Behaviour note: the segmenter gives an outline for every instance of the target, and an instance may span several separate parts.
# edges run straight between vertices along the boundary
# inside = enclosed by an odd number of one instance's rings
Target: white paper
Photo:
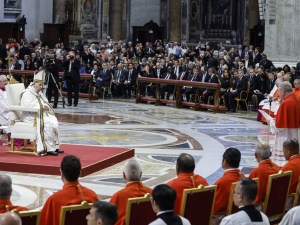
[[[264,111],[263,110],[259,110],[259,112],[263,115],[261,116],[265,117],[266,121],[269,121],[273,119],[271,116]]]

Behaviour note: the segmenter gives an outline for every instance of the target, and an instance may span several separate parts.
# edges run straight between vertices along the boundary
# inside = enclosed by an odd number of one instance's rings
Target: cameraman
[[[58,97],[59,79],[59,65],[55,56],[54,52],[53,51],[48,55],[50,56],[46,57],[45,62],[44,61],[47,75],[48,73],[48,86],[46,94],[48,99],[49,103],[51,103],[52,95],[53,91],[54,93],[54,101],[53,108],[57,108],[58,101]],[[56,88],[55,81],[57,85],[57,87]],[[53,77],[51,75],[52,73]]]
[[[79,92],[80,76],[79,69],[80,71],[81,64],[80,66],[81,63],[79,59],[75,59],[75,55],[74,52],[70,51],[66,57],[66,60],[63,62],[62,67],[64,67],[64,76],[63,80],[66,80],[67,87],[68,105],[66,106],[72,106],[72,92],[74,92],[74,99],[73,106],[76,107],[78,103]]]

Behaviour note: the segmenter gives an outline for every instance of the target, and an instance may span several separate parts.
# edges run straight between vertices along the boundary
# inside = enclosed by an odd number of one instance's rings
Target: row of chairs
[[[212,221],[212,215],[214,207],[215,197],[217,189],[217,185],[203,186],[202,185],[197,188],[187,189],[184,190],[180,213],[180,215],[188,219],[193,224],[210,225]],[[281,220],[285,213],[286,202],[288,197],[293,197],[293,207],[299,204],[297,194],[288,195],[289,188],[292,175],[292,171],[281,172],[269,176],[268,185],[265,201],[258,204],[262,206],[261,211],[267,215],[271,224],[277,224]],[[156,219],[156,216],[152,209],[151,198],[150,194],[146,194],[144,197],[130,198],[127,203],[126,213],[126,217],[125,221],[126,225],[147,225]],[[86,218],[93,203],[87,203],[85,201],[78,205],[63,206],[61,209],[60,225],[86,224]],[[22,224],[31,225],[39,225],[40,215],[40,211],[26,211],[24,212],[17,212],[20,216],[22,220]],[[233,191],[237,182],[232,184],[227,210],[219,214],[223,216],[229,215],[238,211],[238,207],[233,204]],[[258,182],[258,179],[253,179],[257,182]],[[198,221],[200,217],[202,221]]]
[[[214,207],[215,197],[217,186],[215,185],[208,186],[199,186],[198,188],[186,189],[184,190],[180,213],[180,215],[188,219],[191,224],[210,225],[212,221],[212,215]],[[276,224],[281,220],[285,213],[286,202],[288,197],[294,197],[293,206],[298,205],[298,197],[296,194],[288,195],[292,171],[283,172],[281,170],[279,173],[269,176],[268,185],[265,201],[258,204],[262,207],[261,211],[267,215],[271,224]],[[147,194],[143,197],[128,199],[126,214],[126,225],[132,225],[137,224],[142,225],[146,225],[155,220],[156,216],[153,211],[151,205],[151,199],[149,194]],[[220,216],[225,216],[238,212],[238,207],[233,204],[233,191],[237,182],[232,184],[227,210],[220,213]],[[253,179],[257,182],[258,182],[258,179]],[[202,221],[198,221],[200,217]]]

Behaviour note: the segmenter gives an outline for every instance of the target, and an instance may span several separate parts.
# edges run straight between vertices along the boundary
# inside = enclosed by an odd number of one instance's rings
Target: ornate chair
[[[237,97],[233,100],[237,101],[236,110],[238,110],[240,103],[240,102],[244,102],[244,103],[246,106],[247,112],[248,110],[248,103],[247,105],[249,91],[250,87],[250,83],[248,81],[247,87],[247,91],[241,91],[240,96],[241,97]]]
[[[262,212],[266,214],[269,218],[271,224],[275,224],[279,222],[282,218],[284,215],[285,211],[285,207],[289,189],[292,173],[292,171],[288,171],[284,172],[280,171],[276,174],[270,175],[269,177],[267,189],[266,196],[264,203],[263,202]]]
[[[6,90],[7,94],[9,109],[10,109],[11,131],[11,147],[9,153],[28,154],[36,154],[36,144],[37,130],[36,117],[39,109],[35,108],[20,107],[21,98],[21,94],[25,91],[24,83],[19,83],[17,84],[10,84],[6,86]],[[35,114],[34,125],[20,121],[20,112],[32,112]],[[15,138],[24,139],[24,147],[20,150],[15,149]],[[27,140],[34,140],[33,147],[27,147]]]
[[[60,217],[60,221],[59,225],[67,225],[82,224],[86,224],[86,217],[89,213],[89,211],[91,208],[92,207],[92,203],[89,203],[85,201],[84,201],[80,204],[76,205],[62,206],[61,208]]]
[[[180,215],[186,218],[190,221],[191,224],[199,224],[199,219],[201,220],[201,224],[204,225],[210,225],[211,223],[212,215],[214,206],[215,198],[215,194],[217,189],[217,185],[205,186],[207,187],[200,185],[198,188],[184,189],[183,194],[180,212]]]
[[[111,74],[110,83],[109,87],[104,86],[100,87],[103,94],[103,101],[105,97],[105,94],[106,92],[110,94],[111,100],[112,98],[112,92],[111,88],[113,81],[113,77]]]
[[[150,194],[146,194],[144,197],[130,198],[128,200],[126,209],[126,213],[125,224],[128,225],[138,224],[139,225],[147,225],[153,221],[156,220],[156,215],[153,210],[152,207]]]
[[[22,223],[22,224],[27,225],[39,225],[40,223],[40,215],[41,211],[39,210],[37,211],[23,211],[19,212],[17,211],[13,211],[16,213],[20,216]]]

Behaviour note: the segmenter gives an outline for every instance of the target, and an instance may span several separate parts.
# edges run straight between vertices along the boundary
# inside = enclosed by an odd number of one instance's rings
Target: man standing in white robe
[[[8,83],[7,77],[4,75],[0,75],[0,125],[7,128],[3,128],[4,134],[5,132],[8,136],[8,142],[10,138],[10,124],[9,113],[9,109],[7,99],[6,91],[5,87]]]
[[[60,142],[59,141],[59,132],[58,121],[55,116],[54,111],[52,107],[45,96],[42,92],[44,71],[42,71],[35,75],[33,83],[23,92],[21,99],[21,107],[31,107],[38,108],[39,112],[37,116],[37,155],[43,156],[44,155],[51,155],[56,156],[60,153],[63,153],[64,151],[59,149]],[[30,112],[22,112],[21,117],[22,121],[33,124],[34,122],[34,113]]]

